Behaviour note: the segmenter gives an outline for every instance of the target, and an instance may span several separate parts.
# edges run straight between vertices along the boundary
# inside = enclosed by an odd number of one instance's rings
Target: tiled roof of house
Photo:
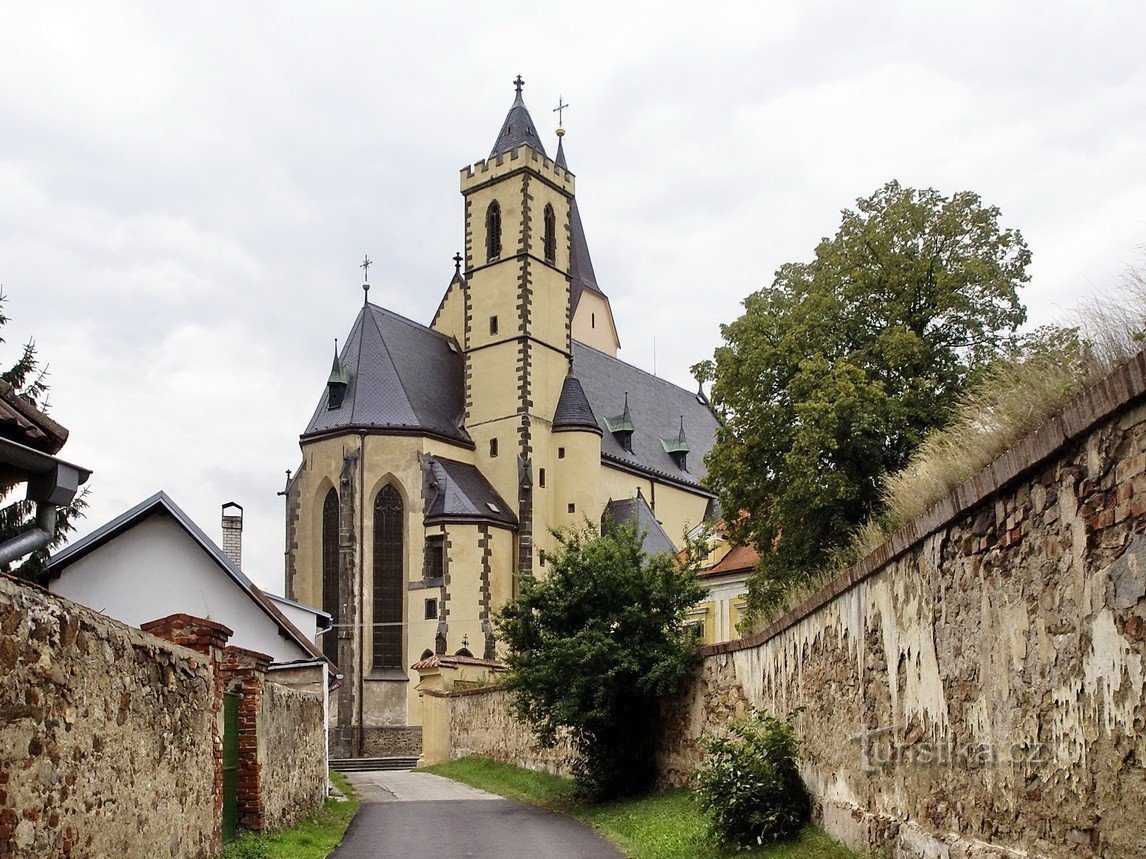
[[[471,445],[472,441],[462,427],[464,412],[463,372],[464,362],[455,340],[376,305],[366,304],[359,313],[339,357],[340,364],[349,374],[349,382],[340,408],[329,408],[325,389],[302,438],[348,429],[380,429],[433,435]]]
[[[733,573],[750,572],[754,569],[759,560],[759,555],[755,548],[748,546],[734,546],[718,561],[714,565],[702,569],[697,573],[698,577],[710,577]]]
[[[453,522],[483,521],[514,528],[518,525],[518,521],[510,506],[506,503],[475,466],[441,457],[431,457],[429,466],[430,494],[425,519],[426,525]]]
[[[19,396],[11,384],[0,379],[0,436],[47,454],[55,454],[63,447],[68,437],[68,430],[48,417]]]
[[[702,490],[705,473],[704,458],[714,445],[717,421],[705,401],[695,392],[684,389],[607,354],[575,341],[572,345],[573,369],[603,432],[602,455],[605,460]],[[622,413],[627,392],[633,429],[630,452],[608,429],[607,420]],[[679,435],[682,414],[684,429],[688,440],[687,471],[680,469],[661,441],[662,438]]]
[[[608,503],[602,516],[602,530],[606,531],[613,525],[621,525],[634,522],[643,538],[642,548],[647,555],[666,553],[675,553],[676,547],[656,518],[644,497],[640,495],[632,499],[612,500]]]

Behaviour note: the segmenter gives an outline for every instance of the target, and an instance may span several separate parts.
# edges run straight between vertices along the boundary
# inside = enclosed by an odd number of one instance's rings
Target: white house
[[[337,671],[325,658],[315,641],[330,625],[330,615],[278,596],[262,592],[242,571],[236,561],[241,556],[233,531],[225,536],[235,558],[224,552],[162,490],[54,555],[47,564],[48,590],[135,627],[178,612],[217,621],[234,630],[230,644],[272,656],[271,670],[293,678],[312,677],[325,677],[327,667],[334,677]]]

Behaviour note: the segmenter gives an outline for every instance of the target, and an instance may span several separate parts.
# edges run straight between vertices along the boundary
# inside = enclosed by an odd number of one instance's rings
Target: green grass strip
[[[707,835],[707,822],[691,792],[685,789],[676,789],[635,798],[599,804],[588,804],[576,799],[572,780],[540,772],[536,772],[474,756],[422,769],[493,793],[571,815],[591,825],[633,859],[686,859],[706,857],[758,857],[762,859],[854,859],[860,855],[838,844],[818,828],[808,826],[796,841],[745,851],[730,851],[713,844]]]
[[[290,829],[272,833],[244,835],[224,847],[219,859],[322,859],[330,854],[340,842],[346,830],[359,808],[357,793],[341,773],[330,771],[333,785],[347,798],[343,799],[329,798],[320,810]]]

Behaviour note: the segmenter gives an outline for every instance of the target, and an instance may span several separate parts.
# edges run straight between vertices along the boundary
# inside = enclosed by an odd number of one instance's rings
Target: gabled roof
[[[7,382],[0,379],[0,436],[43,453],[55,454],[63,447],[69,435],[68,430],[48,417],[18,395],[13,386]]]
[[[519,90],[502,126],[489,157],[509,152],[518,146],[525,145],[547,157],[544,147],[536,131],[536,127],[524,103]]]
[[[341,430],[389,430],[401,433],[430,435],[472,446],[472,441],[462,427],[464,416],[464,360],[453,339],[383,308],[367,303],[359,313],[339,357],[339,363],[349,374],[349,384],[340,407],[331,410],[325,390],[302,437],[306,438]]]
[[[586,289],[604,295],[597,283],[576,198],[574,195],[570,200],[570,310],[571,316],[576,310],[582,294]],[[561,139],[558,146],[556,163],[564,169],[568,169]]]
[[[621,467],[662,478],[708,493],[703,484],[706,473],[704,459],[714,444],[717,421],[706,403],[696,392],[687,390],[574,340],[572,344],[573,368],[602,430],[602,458]],[[634,429],[630,440],[632,451],[627,451],[608,429],[604,421],[608,417],[622,414],[626,392],[629,399],[629,411]],[[689,446],[688,471],[680,469],[662,443],[661,438],[679,434],[681,415]]]
[[[648,555],[676,552],[676,546],[655,517],[647,502],[641,494],[634,498],[619,500],[612,500],[607,504],[602,516],[602,531],[607,531],[612,525],[622,525],[635,522],[638,532],[643,538],[643,551]]]
[[[506,503],[475,466],[442,457],[431,457],[429,465],[430,494],[424,524],[483,522],[513,528],[517,527],[518,521],[510,506]]]
[[[593,410],[577,377],[569,373],[564,380],[561,394],[552,421],[552,431],[589,430],[601,436],[602,431]]]
[[[71,564],[153,515],[169,515],[238,586],[250,596],[257,606],[273,620],[284,634],[314,658],[327,661],[317,646],[289,620],[266,594],[261,591],[173,500],[164,491],[159,491],[81,539],[73,543],[50,558],[46,566],[48,580],[56,578]],[[337,673],[336,666],[329,662],[333,673]]]

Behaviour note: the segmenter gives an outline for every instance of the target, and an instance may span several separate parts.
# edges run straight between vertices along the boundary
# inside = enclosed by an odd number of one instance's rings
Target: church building
[[[488,157],[460,171],[466,249],[428,326],[366,301],[353,322],[301,441],[302,463],[289,482],[287,494],[287,597],[331,614],[334,622],[322,648],[345,677],[331,702],[331,757],[417,755],[422,731],[415,663],[435,657],[488,663],[500,654],[492,618],[515,593],[523,576],[545,574],[545,551],[554,549],[551,528],[636,520],[650,551],[675,551],[686,533],[712,513],[713,495],[704,485],[704,458],[714,443],[716,421],[702,393],[679,387],[618,359],[620,340],[606,292],[597,281],[576,200],[574,175],[568,167],[560,128],[555,158],[549,157],[523,101],[519,77],[516,96]]]

